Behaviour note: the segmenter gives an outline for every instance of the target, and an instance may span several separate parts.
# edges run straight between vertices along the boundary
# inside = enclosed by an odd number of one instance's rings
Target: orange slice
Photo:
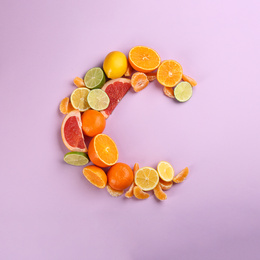
[[[125,192],[123,190],[119,191],[120,190],[116,190],[111,187],[108,185],[107,186],[107,190],[111,196],[116,197],[120,196]]]
[[[85,177],[90,183],[99,188],[105,188],[105,187],[107,183],[107,177],[104,171],[100,168],[96,166],[90,165],[92,166],[88,166],[83,169],[83,173]]]
[[[66,114],[68,113],[68,109],[69,99],[68,97],[65,97],[61,102],[59,107],[60,111],[62,114]]]
[[[135,186],[133,191],[134,195],[137,199],[145,199],[149,198],[150,195],[142,190],[139,186]]]
[[[104,134],[98,134],[91,140],[89,145],[88,152],[89,157],[92,162],[96,165],[100,167],[106,167],[114,165],[118,160],[118,150],[116,145],[114,141],[108,136]]]
[[[133,192],[135,186],[135,182],[133,180],[133,182],[126,193],[125,192],[125,197],[130,198],[134,195]],[[133,171],[134,177],[136,172],[139,168],[139,164],[137,163],[135,163],[133,170]]]
[[[157,72],[153,72],[149,73],[146,73],[147,78],[149,81],[150,82],[156,79],[157,77]]]
[[[148,47],[142,46],[136,46],[131,49],[129,53],[129,62],[133,68],[137,71],[144,72],[151,72],[158,68],[160,64],[161,60],[161,59],[157,52],[154,50]]]
[[[177,61],[171,60],[166,60],[162,62],[157,71],[157,78],[158,82],[164,86],[169,87],[173,87],[181,81],[182,77],[182,73],[183,71],[181,66]]]
[[[161,187],[159,183],[154,189],[154,193],[157,199],[161,200],[165,200],[167,199],[167,195],[163,192]]]
[[[197,85],[197,82],[192,78],[188,76],[183,74],[182,76],[182,80],[185,81],[189,82],[192,86],[193,87]]]
[[[188,167],[185,168],[177,175],[173,178],[173,182],[178,183],[179,183],[183,182],[188,175],[189,171]]]
[[[147,78],[146,74],[145,74],[141,72],[137,72],[133,74],[131,78],[131,85],[136,93],[137,92],[138,92],[142,90],[148,86],[149,82],[148,78]]]
[[[169,190],[173,185],[173,181],[167,182],[161,179],[159,181],[160,187],[161,185],[162,190]]]
[[[80,87],[78,88],[82,87],[86,87],[83,79],[78,77],[76,77],[73,82],[74,82],[75,86]]]

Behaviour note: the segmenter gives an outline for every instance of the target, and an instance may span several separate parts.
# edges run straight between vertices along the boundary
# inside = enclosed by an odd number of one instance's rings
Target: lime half
[[[187,101],[191,98],[192,94],[192,88],[191,84],[185,81],[184,81],[180,83],[174,88],[174,95],[177,101],[178,100],[179,102],[183,102]]]
[[[87,88],[92,89],[96,88],[100,88],[104,85],[106,80],[105,77],[104,71],[100,68],[99,67],[95,67],[87,71],[84,77],[84,82]]]
[[[87,157],[86,153],[80,152],[70,152],[66,154],[65,153],[64,160],[67,164],[68,164],[76,166],[81,166],[85,165],[89,162],[88,155]]]
[[[90,108],[88,103],[87,101],[87,97],[90,91],[90,90],[84,87],[80,87],[82,88],[78,88],[73,91],[70,98],[71,103],[74,108],[74,109],[78,109],[81,112],[83,112],[89,109]]]
[[[90,107],[95,110],[100,111],[105,109],[109,106],[110,100],[106,92],[100,89],[94,89],[90,91],[87,97],[87,100]]]

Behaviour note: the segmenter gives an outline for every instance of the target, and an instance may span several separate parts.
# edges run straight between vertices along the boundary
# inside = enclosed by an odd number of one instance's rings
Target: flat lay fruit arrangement
[[[107,120],[122,99],[131,88],[135,92],[139,92],[149,86],[150,82],[156,80],[163,86],[163,93],[168,97],[176,100],[180,102],[186,102],[192,97],[193,87],[197,85],[196,81],[190,77],[183,74],[182,66],[176,61],[170,60],[161,61],[159,54],[153,49],[143,46],[135,46],[129,51],[128,58],[124,53],[117,51],[113,51],[106,56],[103,63],[103,68],[98,67],[94,67],[88,70],[83,78],[76,77],[73,82],[76,87],[72,92],[70,97],[65,97],[60,103],[59,109],[61,113],[65,115],[61,127],[61,136],[64,144],[70,152],[64,154],[64,161],[68,164],[76,166],[86,166],[83,170],[83,174],[88,181],[96,187],[101,189],[106,188],[109,194],[115,198],[124,194],[126,198],[146,199],[150,197],[149,191],[153,191],[156,198],[160,200],[166,200],[167,196],[165,192],[173,187],[174,184],[183,182],[188,175],[189,171],[188,166],[176,175],[173,167],[169,162],[163,161],[159,162],[156,169],[149,167],[143,167],[139,168],[138,162],[132,168],[125,163],[118,162],[119,151],[116,144],[111,137],[103,133],[106,126]],[[87,148],[85,140],[86,136],[91,139]]]

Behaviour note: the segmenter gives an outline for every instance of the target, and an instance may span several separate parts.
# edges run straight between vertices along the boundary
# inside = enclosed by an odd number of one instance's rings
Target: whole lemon
[[[127,69],[128,63],[127,64],[127,59],[124,53],[117,51],[112,51],[114,52],[110,52],[106,57],[104,61],[103,66],[104,71],[108,78],[113,79],[119,78],[123,76],[125,73]]]

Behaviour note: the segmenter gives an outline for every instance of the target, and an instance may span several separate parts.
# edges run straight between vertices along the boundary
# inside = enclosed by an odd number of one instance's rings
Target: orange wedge
[[[118,150],[116,145],[114,141],[108,136],[104,134],[98,134],[91,140],[89,145],[88,152],[89,157],[92,162],[96,165],[100,167],[108,167],[114,165],[118,160]]]
[[[120,190],[116,190],[111,187],[108,185],[107,186],[107,190],[110,195],[114,197],[122,196],[121,195],[125,192],[123,190],[119,191]]]
[[[169,87],[164,87],[163,90],[164,93],[167,97],[174,98],[174,92],[173,88]]]
[[[169,190],[173,185],[173,181],[167,182],[161,179],[159,181],[160,187],[161,185],[162,190]]]
[[[147,78],[146,74],[145,74],[141,72],[136,72],[132,75],[131,80],[131,85],[136,93],[137,92],[138,92],[142,90],[148,86],[149,82],[148,78]]]
[[[154,189],[154,193],[157,199],[161,200],[165,200],[167,199],[167,195],[163,192],[161,187],[159,183]]]
[[[62,114],[66,114],[68,113],[68,109],[69,99],[68,97],[65,97],[61,102],[59,107],[60,111]]]
[[[157,78],[158,82],[164,86],[169,87],[173,87],[179,83],[181,81],[183,72],[181,65],[176,61],[172,60],[166,60],[162,62],[157,71]]]
[[[82,87],[86,87],[83,79],[78,77],[76,77],[73,82],[74,82],[75,86],[80,87],[78,88]]]
[[[189,82],[192,86],[193,87],[197,85],[197,82],[192,78],[188,76],[183,74],[182,76],[182,80],[185,81]]]
[[[133,180],[133,182],[126,193],[125,192],[125,197],[130,198],[134,195],[133,192],[135,186],[135,182]],[[136,172],[139,168],[139,164],[137,163],[135,163],[133,170],[133,171],[134,177]]]
[[[179,183],[183,182],[188,175],[189,171],[188,167],[185,168],[178,174],[173,178],[173,182],[178,183]]]
[[[160,64],[161,60],[161,59],[157,52],[154,50],[148,47],[142,46],[136,46],[131,49],[129,53],[129,62],[132,67],[137,71],[142,72],[151,72],[158,68]]]
[[[107,183],[107,177],[104,171],[100,168],[96,166],[90,165],[92,166],[88,166],[83,169],[83,173],[85,177],[90,183],[99,188],[105,188],[105,187]]]
[[[142,190],[139,186],[135,186],[133,191],[134,195],[137,199],[145,199],[149,198],[150,195]]]

